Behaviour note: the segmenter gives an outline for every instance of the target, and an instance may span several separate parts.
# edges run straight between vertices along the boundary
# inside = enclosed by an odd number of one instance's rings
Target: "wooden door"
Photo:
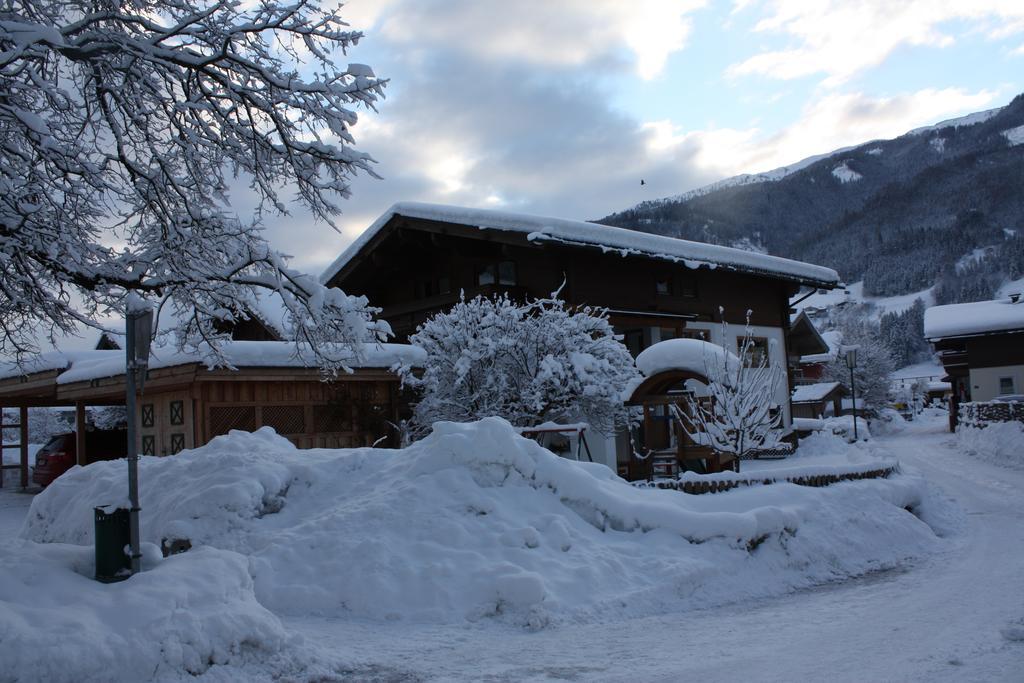
[[[194,448],[194,436],[192,401],[187,392],[169,392],[160,394],[143,395],[138,402],[138,446],[140,454],[161,456],[174,454],[188,448]]]

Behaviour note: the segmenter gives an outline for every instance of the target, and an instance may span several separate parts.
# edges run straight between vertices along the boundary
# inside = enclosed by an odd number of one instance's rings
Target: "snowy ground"
[[[918,547],[905,553],[915,557],[861,578],[769,597],[736,593],[734,602],[720,599],[715,607],[699,609],[700,601],[676,594],[680,588],[698,594],[717,579],[660,586],[664,603],[681,609],[650,609],[646,617],[627,609],[562,610],[548,626],[533,631],[512,619],[429,620],[340,613],[327,605],[316,618],[307,610],[276,609],[272,616],[249,599],[253,590],[238,573],[238,553],[219,551],[162,563],[151,574],[168,582],[205,564],[225,574],[219,586],[192,586],[192,599],[218,601],[248,617],[248,630],[274,647],[252,648],[243,643],[224,653],[211,648],[208,661],[195,663],[196,652],[203,653],[203,642],[173,660],[192,666],[202,680],[265,680],[275,676],[293,680],[539,680],[656,681],[695,677],[718,680],[1017,680],[1024,663],[1024,592],[1020,587],[1020,568],[1024,563],[1024,472],[974,458],[964,460],[940,416],[908,423],[902,431],[872,440],[876,454],[899,458],[910,480],[923,473],[934,489],[918,513],[942,536],[923,555]],[[6,490],[0,493],[0,538],[10,539],[26,515],[29,497]],[[537,571],[548,579],[547,589],[571,607],[586,605],[587,580],[581,573],[579,593],[563,585],[542,562]],[[867,512],[848,527],[837,522],[831,533],[856,545],[873,512]],[[785,571],[771,552],[747,562],[766,574]],[[730,552],[711,549],[726,561],[723,570],[749,582],[748,568],[729,562]],[[585,527],[568,529],[570,540],[583,551],[591,550]],[[806,495],[801,505],[818,505],[815,495],[862,489],[842,484]],[[212,615],[199,614],[201,630],[216,641],[217,629]],[[166,664],[154,672],[164,679],[193,678]],[[469,538],[466,562],[488,549]],[[702,498],[711,506],[737,507],[722,495]],[[530,504],[545,502],[529,491],[516,491]],[[273,569],[274,555],[263,552],[262,567]],[[542,547],[556,536],[549,529],[539,538]],[[814,533],[813,520],[799,519],[808,533]],[[295,569],[301,579],[305,558],[298,557]],[[534,551],[508,551],[514,559]],[[643,557],[657,572],[666,568]],[[632,552],[652,552],[637,543]],[[498,497],[482,505],[504,505]],[[407,567],[413,578],[423,567]],[[10,546],[0,546],[0,563]],[[917,539],[911,526],[904,538]],[[6,632],[0,619],[0,643]],[[599,580],[594,590],[607,589]]]

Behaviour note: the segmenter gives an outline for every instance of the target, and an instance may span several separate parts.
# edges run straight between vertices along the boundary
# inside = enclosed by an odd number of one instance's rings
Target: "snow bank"
[[[961,424],[956,430],[956,441],[961,450],[968,455],[1005,467],[1024,470],[1024,424],[1017,422],[1004,422],[1000,423],[991,423],[981,428]]]
[[[164,458],[144,458],[140,465],[143,540],[158,543],[163,537],[180,537],[247,555],[257,600],[278,614],[449,622],[497,617],[537,629],[552,621],[613,613],[637,615],[711,605],[780,592],[890,566],[930,550],[936,538],[925,524],[903,509],[919,502],[924,483],[907,475],[813,489],[783,484],[701,497],[629,486],[604,466],[561,459],[515,432],[505,420],[491,418],[470,424],[437,423],[431,436],[405,449],[299,450],[267,429],[252,434],[233,432],[199,449]],[[21,534],[35,541],[90,543],[92,506],[125,497],[123,466],[106,462],[72,470],[35,499]]]
[[[3,645],[2,681],[86,682],[115,680],[138,681],[183,673],[201,674],[212,665],[230,663],[248,655],[267,656],[280,651],[286,634],[278,618],[257,602],[244,555],[206,547],[168,559],[122,583],[102,584],[93,580],[93,549],[63,544],[40,544],[14,539],[0,546],[0,641]]]

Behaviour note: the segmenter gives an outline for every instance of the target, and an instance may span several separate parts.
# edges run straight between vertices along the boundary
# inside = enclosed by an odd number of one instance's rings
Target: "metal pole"
[[[130,510],[129,519],[130,530],[131,572],[135,574],[141,571],[141,557],[139,535],[138,458],[136,427],[136,381],[135,372],[136,368],[135,357],[135,317],[131,312],[127,315],[126,336],[126,383],[127,441]]]
[[[850,366],[851,384],[851,395],[853,419],[854,435],[855,441],[858,441],[857,426],[856,399],[855,392],[854,369],[853,365]]]

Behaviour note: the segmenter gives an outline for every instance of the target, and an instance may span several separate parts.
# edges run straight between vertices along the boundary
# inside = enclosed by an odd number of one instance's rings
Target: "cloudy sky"
[[[716,2],[692,0],[350,0],[341,15],[367,35],[347,60],[367,64],[391,82],[377,112],[363,113],[354,131],[359,149],[375,156],[382,179],[357,178],[335,232],[296,209],[290,217],[267,220],[268,236],[276,247],[294,255],[294,265],[317,273],[394,201],[416,200],[495,208],[581,219],[597,218],[647,199],[676,194],[737,173],[764,171],[847,145],[898,135],[912,128],[975,111],[1004,105],[1024,88],[1024,3],[1019,0],[860,0],[743,0]]]

